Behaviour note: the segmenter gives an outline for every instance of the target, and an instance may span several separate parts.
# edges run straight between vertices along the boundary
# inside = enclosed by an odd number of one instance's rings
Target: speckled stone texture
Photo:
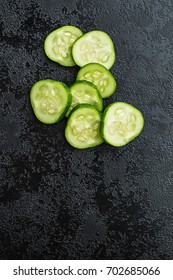
[[[27,0],[1,0],[1,38],[0,55],[1,59],[0,72],[1,84],[0,105],[0,259],[173,259],[173,35],[172,31],[173,21],[173,0],[155,0],[151,1],[137,0],[128,1],[124,0],[48,0],[41,1]],[[47,33],[63,25],[75,25],[85,32],[94,29],[100,29],[109,33],[115,44],[117,52],[117,60],[111,71],[116,78],[118,85],[116,93],[105,101],[105,105],[115,101],[123,101],[131,103],[142,111],[145,118],[145,127],[140,137],[128,145],[118,149],[105,144],[93,149],[79,150],[70,147],[63,136],[66,119],[55,125],[45,125],[37,121],[31,109],[29,98],[30,87],[39,79],[50,78],[65,82],[68,86],[73,83],[79,67],[65,68],[49,60],[44,54],[43,43]]]

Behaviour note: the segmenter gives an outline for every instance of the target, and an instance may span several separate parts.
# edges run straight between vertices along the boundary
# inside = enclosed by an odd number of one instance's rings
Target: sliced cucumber
[[[103,141],[100,135],[100,129],[101,115],[100,113],[94,106],[86,104],[82,104],[84,105],[77,105],[72,111],[69,117],[66,127],[65,132],[65,136],[70,145],[74,147],[79,149],[83,149],[93,147],[101,144]]]
[[[68,109],[71,103],[72,98],[71,95],[69,88],[63,83],[52,80],[39,80],[41,81],[36,82],[33,86],[30,93],[30,99],[33,110],[37,118],[42,122],[46,124],[52,124],[57,122],[64,116]]]
[[[105,67],[97,63],[90,63],[80,69],[77,76],[77,80],[86,80],[92,82],[98,89],[103,99],[111,96],[114,92],[116,89],[116,82],[113,76],[110,71],[105,68]]]
[[[76,40],[78,38],[82,36],[83,34],[81,30],[76,27],[72,26],[64,26],[62,27],[57,29],[51,32],[47,37],[44,44],[44,49],[47,56],[52,60],[64,66],[68,66],[70,67],[76,65],[72,57],[72,46]]]
[[[94,30],[85,34],[75,42],[73,46],[72,51],[73,58],[77,65],[81,67],[89,63],[95,62],[103,65],[108,69],[110,69],[114,63],[115,61],[116,56],[113,42],[112,40],[107,33],[98,30]]]
[[[97,110],[102,111],[103,109],[103,102],[102,97],[101,97],[99,92],[95,86],[91,83],[86,81],[77,81],[79,82],[75,82],[70,88],[72,96],[72,102],[69,109],[66,114],[66,117],[68,117],[73,108],[79,104],[89,104],[95,106]]]
[[[123,102],[117,102],[110,104],[105,110],[103,114],[101,125],[101,134],[105,142],[117,147],[126,145],[128,143],[138,136],[142,130],[144,125],[144,119],[141,112],[137,109],[131,105]]]

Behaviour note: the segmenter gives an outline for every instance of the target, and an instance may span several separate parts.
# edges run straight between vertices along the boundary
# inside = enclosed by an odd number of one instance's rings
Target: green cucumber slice
[[[104,140],[108,143],[116,147],[118,147],[123,146],[127,144],[139,135],[143,128],[144,124],[144,119],[142,113],[137,109],[131,105],[127,103],[121,102],[116,102],[111,104],[110,104],[105,110],[102,117],[101,128],[101,134]]]
[[[112,40],[107,33],[98,30],[94,30],[85,34],[75,42],[73,46],[72,51],[73,58],[77,65],[81,67],[89,63],[95,62],[103,65],[108,69],[110,69],[114,63],[115,61],[116,56],[113,42]]]
[[[83,149],[87,148],[94,147],[101,144],[103,141],[100,134],[100,129],[101,115],[100,113],[94,106],[86,104],[82,104],[84,105],[77,105],[72,111],[69,117],[66,127],[65,131],[65,135],[66,139],[70,145],[74,147],[79,149]]]
[[[86,80],[92,82],[98,89],[103,99],[111,96],[114,92],[116,89],[116,81],[115,79],[109,70],[108,70],[103,66],[97,63],[90,63],[80,69],[77,75],[77,79],[75,80]]]
[[[37,82],[33,85],[33,86],[30,93],[30,100],[34,113],[38,120],[46,124],[52,124],[58,122],[65,114],[70,106],[72,97],[69,89],[64,83],[55,81],[53,80],[41,80]]]
[[[64,66],[68,66],[70,67],[76,65],[72,57],[72,46],[76,40],[77,39],[83,35],[82,31],[76,27],[72,26],[64,26],[62,27],[57,29],[51,32],[47,37],[44,44],[44,49],[47,56],[52,60]]]
[[[103,109],[103,102],[102,97],[101,97],[99,92],[95,86],[91,83],[86,81],[77,81],[79,82],[75,82],[70,88],[70,89],[72,96],[72,102],[69,109],[66,114],[66,117],[68,117],[73,108],[79,104],[89,104],[95,106],[97,110],[102,111]]]

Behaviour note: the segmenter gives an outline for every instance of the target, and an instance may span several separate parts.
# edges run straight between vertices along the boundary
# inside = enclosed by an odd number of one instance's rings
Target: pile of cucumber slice
[[[116,81],[109,70],[113,65],[116,59],[116,55],[113,42],[109,35],[102,31],[96,30],[84,34],[79,28],[72,26],[64,26],[52,32],[47,36],[44,45],[44,49],[47,56],[52,60],[64,66],[71,67],[75,65],[81,67],[77,75],[76,82],[69,87],[62,82],[51,80],[40,80],[33,85],[30,94],[30,100],[33,111],[38,120],[46,124],[53,124],[58,122],[65,116],[68,118],[65,130],[65,135],[66,139],[70,145],[76,148],[81,149],[89,148],[97,146],[105,142],[113,146],[118,147],[123,146],[127,144],[139,135],[143,128],[144,124],[144,119],[142,113],[136,108],[131,105],[124,102],[115,102],[111,104],[103,112],[103,99],[112,96],[116,89]]]

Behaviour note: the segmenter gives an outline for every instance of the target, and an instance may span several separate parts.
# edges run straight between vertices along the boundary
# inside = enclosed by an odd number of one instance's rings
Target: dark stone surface
[[[1,59],[0,74],[1,81],[0,106],[0,253],[1,259],[173,259],[173,85],[173,2],[169,0],[155,0],[151,1],[137,0],[128,1],[124,0],[59,0],[39,1],[1,0],[1,38],[0,55]],[[67,24],[76,25],[84,31],[99,29],[108,32],[113,39],[117,52],[117,61],[111,70],[118,82],[117,90],[113,97],[105,101],[105,105],[117,100],[131,103],[143,112],[145,119],[145,127],[140,137],[125,147],[117,149],[104,144],[96,148],[80,151],[69,146],[64,137],[65,120],[51,126],[42,125],[34,116],[29,103],[29,94],[32,84],[40,79],[49,78],[60,80],[70,85],[75,79],[78,67],[68,69],[50,61],[44,54],[43,43],[46,36],[51,30]]]

